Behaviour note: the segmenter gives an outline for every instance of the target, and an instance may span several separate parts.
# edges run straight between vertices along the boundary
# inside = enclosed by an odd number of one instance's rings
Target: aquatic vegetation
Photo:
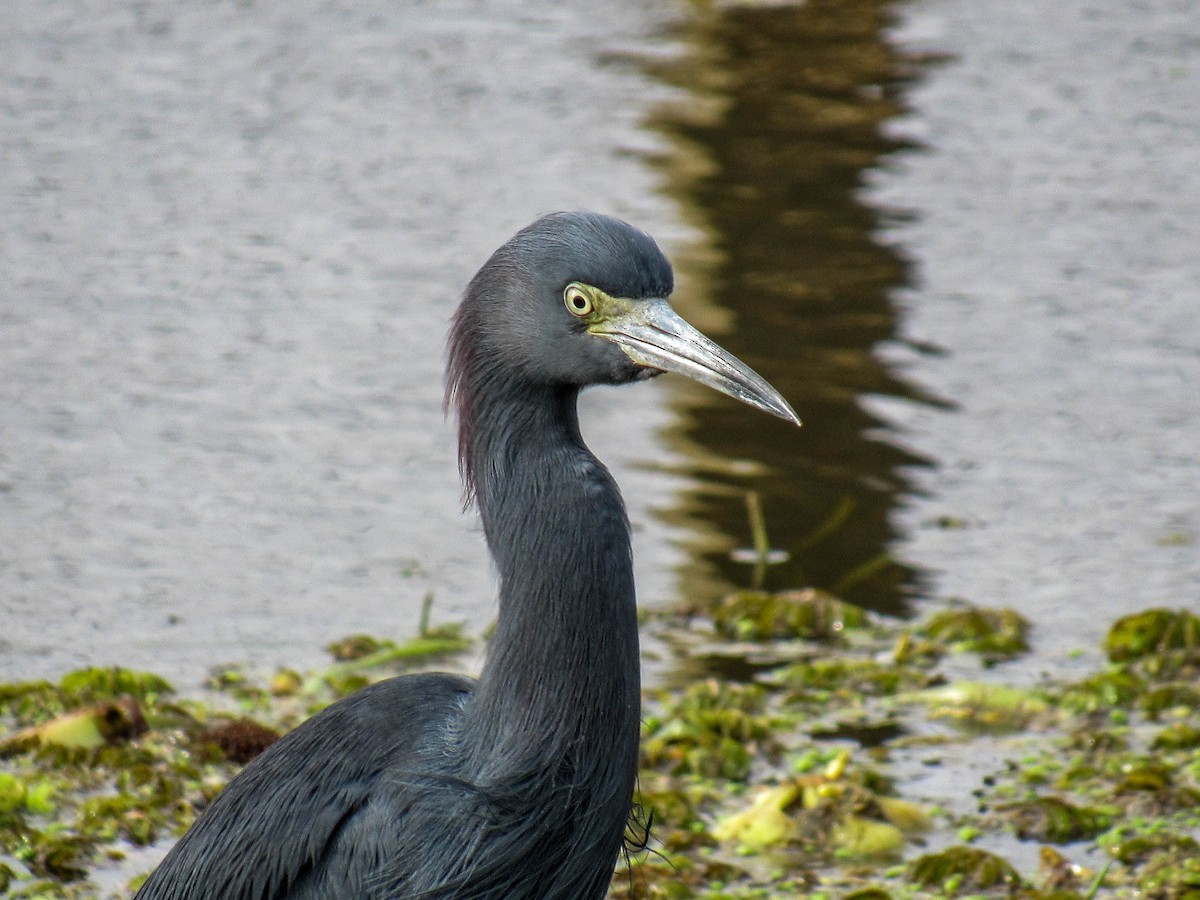
[[[159,708],[169,687],[157,677],[117,669],[80,671],[66,676],[54,690],[44,684],[6,687],[7,720],[14,718],[13,711],[42,724],[25,727],[4,742],[9,751],[7,769],[0,772],[0,875],[16,896],[67,896],[46,886],[36,887],[42,879],[61,886],[83,881],[105,847],[108,855],[121,852],[113,844],[144,845],[152,842],[162,833],[191,818],[178,806],[188,783],[188,769],[177,760],[139,745],[146,729],[141,706],[128,694],[138,694],[149,717]],[[92,705],[48,719],[44,716],[80,701],[90,701]]]
[[[119,698],[62,714],[53,719],[21,730],[0,741],[0,756],[11,755],[40,747],[56,747],[80,749],[94,749],[100,746],[134,738],[147,730],[140,706],[132,697],[124,696]]]
[[[775,677],[787,688],[786,701],[791,704],[825,703],[842,699],[851,700],[855,698],[893,696],[904,691],[916,691],[936,686],[944,680],[941,675],[922,667],[876,659],[836,656],[819,658],[794,664],[780,670]]]
[[[1174,722],[1155,735],[1151,745],[1151,749],[1176,750],[1194,749],[1200,747],[1200,727],[1183,722]]]
[[[908,878],[921,886],[937,888],[952,897],[979,891],[988,891],[995,888],[1013,889],[1022,883],[1021,876],[1012,865],[999,856],[978,848],[967,846],[954,846],[941,851],[924,855],[913,861],[908,868]]]
[[[1146,692],[1146,681],[1134,673],[1124,669],[1113,669],[1090,676],[1077,683],[1063,686],[1059,691],[1059,702],[1070,710],[1077,712],[1091,712],[1130,707]]]
[[[1150,719],[1157,720],[1165,713],[1174,711],[1183,714],[1194,711],[1200,710],[1200,687],[1190,683],[1173,681],[1159,684],[1143,693],[1138,699],[1137,705]]]
[[[647,765],[664,768],[674,774],[690,773],[739,780],[746,778],[756,752],[772,752],[776,749],[770,740],[773,732],[771,719],[764,714],[766,690],[758,685],[725,684],[714,679],[708,679],[689,687],[678,700],[667,707],[662,714],[646,716],[643,729],[643,757]]]
[[[967,642],[957,628],[879,624],[820,592],[743,592],[722,602],[709,618],[656,615],[653,627],[689,636],[667,644],[686,654],[703,632],[704,652],[693,659],[739,673],[739,681],[712,675],[646,691],[638,822],[629,833],[635,857],[613,882],[613,898],[701,898],[919,900],[983,894],[1045,900],[1138,896],[1175,900],[1200,894],[1200,725],[1189,614],[1158,611],[1116,622],[1105,646],[1120,646],[1105,668],[1073,682],[1020,689],[1003,682],[1004,666],[986,669],[987,680],[948,681],[941,667],[956,652],[998,653]],[[236,667],[215,671],[204,700],[177,700],[162,678],[118,669],[88,669],[51,683],[0,684],[0,856],[0,891],[6,896],[89,900],[110,895],[97,885],[113,859],[179,835],[241,765],[281,733],[348,690],[405,666],[412,653],[426,662],[466,644],[429,644],[430,634],[409,645],[360,636],[338,643],[334,665],[313,674],[283,669],[266,678]],[[910,780],[919,775],[926,800],[955,763],[954,747],[983,763],[972,792],[974,811],[940,809],[912,797]],[[32,737],[90,717],[94,725],[85,746]],[[148,727],[104,732],[105,709],[132,718],[133,703]],[[1003,849],[1016,841],[1036,844],[1036,869],[1014,865]]]
[[[917,804],[878,794],[867,785],[871,779],[863,772],[848,773],[849,753],[841,752],[820,771],[756,790],[747,806],[721,819],[711,831],[718,842],[734,845],[742,853],[750,853],[797,843],[807,846],[810,853],[831,853],[843,859],[895,856],[904,847],[906,833],[923,832],[929,825],[929,818]]]
[[[1055,796],[1041,796],[1030,800],[1000,805],[998,809],[1002,816],[1011,823],[1018,836],[1022,839],[1058,844],[1093,838],[1104,832],[1111,825],[1112,815],[1103,811],[1079,806]]]
[[[200,741],[211,743],[223,758],[235,763],[244,764],[255,758],[280,737],[279,732],[248,718],[240,718],[216,726],[203,732],[199,736]]]
[[[1105,648],[1110,660],[1117,662],[1136,660],[1180,650],[1200,651],[1200,616],[1184,610],[1172,610],[1156,608],[1120,618],[1111,627],[1105,642]]]
[[[865,610],[841,600],[826,592],[810,589],[773,593],[751,590],[737,592],[728,596],[713,612],[713,623],[718,633],[728,639],[763,641],[783,639],[802,639],[818,641],[831,641],[841,636],[848,629],[861,628],[868,624],[869,617]]]
[[[915,693],[911,698],[927,705],[930,716],[951,721],[962,727],[996,731],[1012,731],[1027,728],[1037,717],[1046,715],[1052,710],[1046,699],[1035,691],[1010,687],[988,682],[958,682]]]
[[[971,652],[979,654],[986,664],[1013,658],[1028,650],[1027,638],[1031,623],[1012,609],[994,609],[971,606],[964,606],[944,610],[932,615],[919,629],[921,634],[948,647],[953,652]]]
[[[798,836],[798,823],[786,811],[800,796],[800,786],[794,782],[759,789],[753,797],[748,807],[720,821],[713,830],[713,836],[719,841],[736,845],[743,852],[760,851],[769,847],[784,845]]]
[[[307,678],[272,679],[271,690],[238,668],[216,671],[208,684],[214,692],[208,702],[175,703],[170,685],[158,676],[118,668],[81,670],[67,674],[58,684],[35,682],[0,685],[0,890],[5,897],[92,898],[103,895],[86,879],[109,861],[122,859],[130,848],[147,846],[182,833],[244,763],[314,710],[331,702],[352,677],[367,681],[390,673],[385,670],[370,672],[359,659],[359,672],[346,673],[345,663]],[[423,658],[431,650],[428,637],[416,649],[380,642],[389,659]],[[270,725],[223,711],[230,706],[262,710]],[[442,637],[434,650],[444,655],[450,639],[465,647],[462,638]]]

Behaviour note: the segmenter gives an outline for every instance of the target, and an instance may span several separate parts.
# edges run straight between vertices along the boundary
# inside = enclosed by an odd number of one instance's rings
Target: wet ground
[[[751,576],[729,551],[749,543],[744,493],[760,491],[773,545],[790,553],[767,584],[815,583],[892,614],[951,597],[1020,608],[1033,620],[1040,665],[1063,665],[1065,650],[1095,645],[1116,614],[1158,603],[1195,607],[1200,576],[1195,450],[1200,444],[1200,254],[1195,253],[1200,39],[1190,3],[1012,3],[987,9],[949,0],[890,5],[862,0],[693,11],[627,2],[599,11],[577,4],[338,5],[137,7],[95,2],[16,5],[0,35],[0,277],[8,287],[0,314],[0,678],[49,676],[86,663],[119,662],[193,684],[215,662],[309,665],[324,642],[351,631],[409,634],[425,592],[436,593],[435,616],[485,625],[493,613],[487,565],[470,515],[459,515],[451,429],[440,414],[442,337],[458,291],[494,246],[540,211],[584,206],[628,217],[656,234],[680,262],[679,308],[779,385],[807,423],[800,433],[673,381],[587,398],[587,434],[624,486],[637,534],[638,578],[645,603],[716,596]]]

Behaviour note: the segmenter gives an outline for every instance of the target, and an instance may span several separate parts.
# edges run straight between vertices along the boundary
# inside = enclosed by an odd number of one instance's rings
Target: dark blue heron
[[[581,439],[575,402],[583,386],[640,381],[665,371],[679,372],[798,425],[791,407],[767,382],[679,318],[665,300],[674,287],[671,267],[650,236],[616,219],[594,214],[558,213],[538,219],[497,250],[471,281],[452,323],[446,401],[458,413],[460,466],[469,497],[474,497],[500,578],[498,623],[479,680],[447,674],[413,674],[382,681],[334,704],[270,747],[225,788],[137,893],[139,900],[273,900],[277,898],[454,898],[458,900],[588,900],[606,895],[631,811],[639,743],[640,667],[629,527],[617,484]]]

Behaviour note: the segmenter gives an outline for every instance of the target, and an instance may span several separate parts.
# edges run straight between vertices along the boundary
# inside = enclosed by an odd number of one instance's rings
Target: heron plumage
[[[614,218],[587,213],[557,213],[537,220],[496,251],[470,283],[452,323],[446,403],[458,416],[460,466],[469,498],[475,499],[500,580],[498,622],[478,681],[447,674],[406,675],[381,682],[336,703],[273,745],[230,783],[141,888],[137,900],[350,900],[599,900],[606,894],[630,815],[637,767],[640,706],[638,631],[629,524],[617,484],[581,438],[575,403],[582,386],[640,380],[664,370],[679,371],[793,422],[796,416],[771,386],[670,312],[665,300],[674,283],[669,263],[648,235]]]

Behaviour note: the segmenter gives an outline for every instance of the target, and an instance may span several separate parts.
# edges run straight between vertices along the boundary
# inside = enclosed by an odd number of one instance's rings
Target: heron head
[[[675,314],[668,301],[674,282],[670,264],[651,236],[613,217],[590,213],[555,213],[536,220],[498,249],[470,283],[457,316],[451,340],[452,384],[468,366],[503,372],[504,377],[529,383],[560,385],[617,384],[651,377],[668,371],[682,374],[797,425],[800,421],[782,396],[756,373]]]

